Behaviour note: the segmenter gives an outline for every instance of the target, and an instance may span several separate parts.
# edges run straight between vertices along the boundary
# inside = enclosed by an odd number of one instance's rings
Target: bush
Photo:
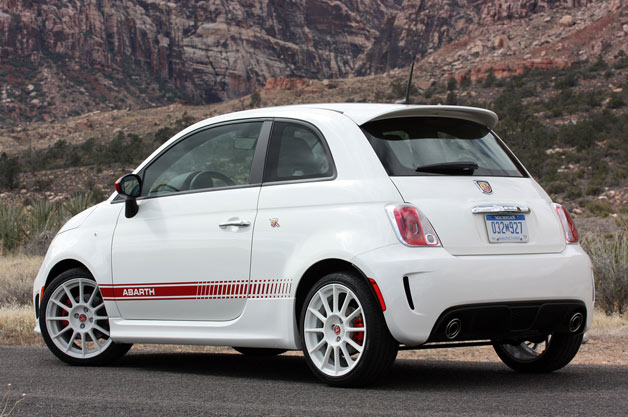
[[[620,95],[616,93],[612,93],[608,105],[608,107],[612,109],[616,109],[624,106],[626,104],[625,103],[623,99]]]
[[[624,231],[608,237],[587,237],[582,240],[582,245],[592,259],[596,288],[596,299],[597,305],[610,315],[616,312],[622,314],[628,310],[628,234]]]
[[[250,100],[250,107],[252,108],[256,108],[261,106],[261,102],[262,102],[259,92],[255,92],[251,95]]]
[[[591,200],[584,205],[588,215],[592,216],[601,217],[606,217],[613,212],[612,208],[609,202],[604,200]]]
[[[0,156],[0,186],[12,190],[18,186],[18,176],[21,170],[20,165],[18,158],[14,157],[9,157],[4,151]]]

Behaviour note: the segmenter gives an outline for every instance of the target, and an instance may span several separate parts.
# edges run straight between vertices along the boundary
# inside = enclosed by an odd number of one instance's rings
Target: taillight
[[[396,233],[401,242],[408,246],[439,246],[440,244],[438,237],[432,226],[427,218],[422,212],[412,205],[405,204],[403,205],[393,205],[385,207],[390,218]]]
[[[575,224],[573,220],[566,209],[562,205],[558,204],[554,204],[557,213],[559,218],[564,232],[565,238],[567,243],[578,243],[579,239],[578,233]]]

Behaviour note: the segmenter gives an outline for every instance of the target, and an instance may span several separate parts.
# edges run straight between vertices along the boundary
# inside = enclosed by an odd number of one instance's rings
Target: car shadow
[[[480,392],[504,390],[529,392],[542,391],[555,386],[568,390],[572,386],[580,386],[585,381],[592,384],[607,381],[609,374],[618,372],[616,366],[572,365],[551,374],[523,374],[512,371],[501,363],[485,362],[435,361],[398,359],[388,375],[368,388],[378,390],[413,391],[427,392],[431,391],[458,390],[469,392]],[[180,374],[191,374],[260,380],[283,381],[287,383],[321,384],[310,371],[303,356],[282,355],[274,357],[255,357],[226,353],[174,353],[132,352],[116,363],[116,367]],[[626,369],[624,374],[628,377],[628,367],[622,367]]]

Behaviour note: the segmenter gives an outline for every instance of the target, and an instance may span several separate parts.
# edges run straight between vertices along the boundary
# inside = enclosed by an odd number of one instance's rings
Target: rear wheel
[[[324,277],[314,286],[306,297],[300,319],[300,330],[304,355],[310,368],[316,376],[330,385],[339,386],[359,386],[368,384],[379,378],[391,367],[398,350],[398,344],[389,333],[380,307],[371,290],[363,279],[348,273],[332,273]]]
[[[233,349],[244,355],[249,356],[274,356],[279,355],[287,351],[285,349],[267,348],[262,348],[240,347],[233,347]]]
[[[520,343],[510,344],[506,344],[494,343],[493,346],[497,354],[505,364],[516,371],[530,373],[545,373],[557,370],[565,366],[574,358],[578,351],[582,342],[583,334],[554,334],[538,340],[532,341],[524,341]]]
[[[132,344],[119,344],[111,341],[108,317],[101,294],[93,277],[86,270],[75,268],[62,273],[49,284],[45,290],[41,305],[39,321],[42,335],[49,349],[59,358],[67,363],[74,365],[101,365],[117,359],[125,354],[130,348]]]

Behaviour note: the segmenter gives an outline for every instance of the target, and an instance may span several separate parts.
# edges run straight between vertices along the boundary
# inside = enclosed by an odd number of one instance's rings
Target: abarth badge
[[[278,218],[271,218],[270,220],[269,218],[270,224],[270,226],[274,228],[280,227],[280,225],[278,221]]]
[[[486,181],[480,181],[474,180],[475,185],[484,193],[487,194],[492,194],[493,192],[491,185]]]

